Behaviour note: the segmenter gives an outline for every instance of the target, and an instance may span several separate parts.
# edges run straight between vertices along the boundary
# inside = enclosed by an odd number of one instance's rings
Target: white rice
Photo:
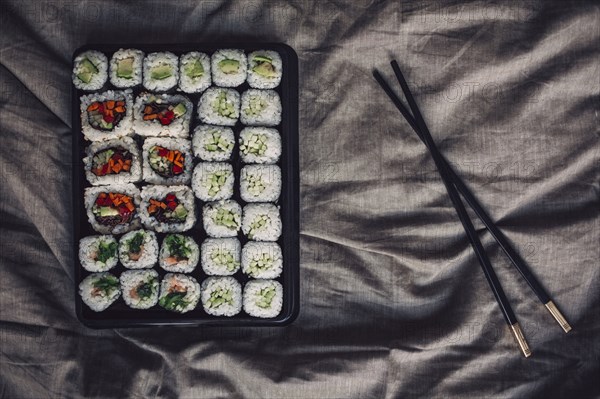
[[[242,305],[242,291],[240,283],[234,277],[209,277],[201,284],[201,299],[203,307],[206,313],[217,316],[232,316],[237,314],[241,311]]]
[[[194,155],[204,161],[211,161],[215,162],[224,161],[228,161],[231,157],[235,144],[235,138],[232,128],[209,125],[200,125],[195,128],[192,140],[192,144]]]
[[[141,136],[153,136],[172,137],[187,138],[189,135],[190,122],[193,110],[193,104],[187,97],[177,94],[173,95],[165,94],[154,94],[145,92],[141,94],[136,98],[134,108],[134,126],[135,133]],[[176,117],[169,125],[162,125],[159,120],[143,120],[143,112],[146,105],[154,102],[158,104],[164,103],[175,104],[183,103],[186,108],[186,113],[180,117]]]
[[[171,273],[167,273],[161,282],[160,287],[159,305],[168,310],[180,313],[185,313],[195,309],[200,298],[200,286],[195,278],[183,274]],[[170,301],[173,295],[177,296],[179,294],[185,294],[177,302]]]
[[[234,184],[235,179],[232,165],[228,163],[200,162],[194,168],[192,180],[192,188],[197,198],[205,202],[222,200],[231,198],[233,194]]]
[[[142,188],[141,195],[140,217],[145,227],[160,233],[171,233],[188,231],[193,227],[196,221],[194,196],[190,188],[186,186],[172,186],[150,185]],[[159,201],[163,201],[168,193],[173,193],[177,198],[179,203],[183,205],[188,212],[183,222],[171,223],[164,223],[157,221],[155,217],[149,215],[148,208],[150,204],[149,200],[152,199]]]
[[[276,242],[257,242],[249,241],[243,246],[241,261],[243,273],[253,278],[262,279],[272,279],[277,278],[281,275],[283,267],[283,257],[281,248]]]
[[[207,89],[211,84],[211,74],[210,57],[204,53],[196,52],[191,52],[181,56],[180,61],[179,82],[179,86],[181,90],[187,93],[199,93]],[[202,76],[190,77],[186,71],[191,67],[199,62],[203,69]]]
[[[117,243],[114,237],[110,235],[100,235],[96,236],[89,236],[81,239],[79,245],[79,259],[82,266],[85,270],[92,272],[102,272],[107,271],[115,267],[118,261],[117,248]],[[99,251],[100,246],[103,246],[103,251]],[[104,260],[100,259],[101,256]]]
[[[278,93],[272,90],[249,89],[241,95],[240,119],[243,124],[254,126],[276,126],[280,124],[282,110],[281,101]]]
[[[260,50],[249,53],[247,58],[248,62],[247,82],[252,88],[265,89],[272,89],[277,87],[280,83],[282,76],[282,61],[280,55],[276,51],[266,50]],[[259,67],[260,61],[254,59],[257,57],[265,57],[271,60],[271,64],[274,70],[274,76],[264,76],[257,72],[256,71],[261,68]]]
[[[240,195],[243,200],[247,202],[274,202],[278,200],[281,192],[281,171],[278,165],[247,165],[242,168],[240,176]]]
[[[120,277],[120,281],[123,298],[126,304],[130,307],[136,309],[147,309],[152,307],[157,304],[159,293],[159,274],[154,270],[130,270],[122,273]]]
[[[211,56],[211,66],[213,81],[214,84],[221,87],[237,87],[245,82],[247,73],[247,62],[245,54],[242,50],[232,49],[219,49]],[[222,62],[227,63],[227,60],[238,61],[238,71],[227,73],[223,71],[220,65]]]
[[[240,230],[242,219],[242,208],[235,200],[224,200],[217,202],[206,203],[203,208],[203,226],[208,236],[216,238],[231,237],[236,237],[239,230]]]
[[[172,234],[165,237],[161,246],[159,257],[159,263],[160,267],[169,272],[191,273],[196,267],[200,257],[200,250],[198,245],[192,237],[179,234]],[[176,239],[182,247],[183,246],[189,253],[188,257],[179,259],[172,254],[172,249],[168,243],[169,243],[171,239]]]
[[[114,139],[132,135],[133,133],[132,127],[133,109],[132,93],[130,89],[122,91],[114,91],[110,90],[100,93],[95,93],[81,96],[80,101],[81,126],[83,134],[86,140],[95,141]],[[103,102],[108,100],[125,101],[125,114],[116,127],[115,125],[111,131],[105,131],[96,129],[89,123],[87,107],[95,101]]]
[[[88,217],[88,221],[94,230],[102,234],[121,234],[141,227],[140,216],[140,193],[136,186],[131,184],[117,185],[98,186],[86,188],[84,192],[84,202]],[[112,226],[103,225],[97,222],[95,216],[92,211],[92,209],[98,196],[101,192],[110,193],[117,193],[124,194],[131,197],[135,208],[133,218],[127,223],[122,223]]]
[[[278,207],[272,204],[262,203],[249,204],[244,207],[242,223],[242,231],[250,240],[263,241],[275,241],[282,235],[282,224]]]
[[[203,270],[207,275],[216,275],[227,276],[235,274],[239,270],[241,262],[241,244],[237,238],[222,238],[220,239],[208,238],[202,243],[201,250],[201,262]]]
[[[143,83],[145,88],[152,91],[166,91],[176,86],[178,81],[178,57],[174,54],[170,52],[158,52],[149,54],[144,58],[143,67]],[[163,67],[167,68],[171,76],[161,79],[156,79],[152,78],[152,72],[157,68],[163,68]]]
[[[183,185],[189,183],[192,175],[193,163],[193,159],[191,149],[191,144],[190,140],[171,138],[146,138],[142,147],[143,165],[143,171],[144,181],[154,184],[169,185]],[[181,152],[185,157],[183,164],[183,172],[170,178],[164,177],[152,168],[149,158],[150,149],[155,146],[159,146],[169,150],[176,150]],[[162,161],[165,165],[169,163],[166,159]]]
[[[136,269],[151,268],[156,264],[158,256],[158,243],[156,235],[154,232],[141,229],[135,230],[123,235],[119,241],[119,259],[123,266],[129,269]],[[143,239],[138,256],[138,259],[133,259],[130,253],[130,241],[138,234],[143,234]]]
[[[247,127],[242,130],[239,137],[240,149],[240,157],[244,163],[271,164],[275,163],[279,160],[282,151],[280,134],[276,129],[263,127]]]
[[[86,149],[86,156],[83,160],[86,178],[91,185],[120,184],[140,182],[142,173],[139,150],[134,140],[128,136],[123,138],[97,142],[92,142]],[[118,174],[109,174],[102,176],[98,176],[92,172],[93,160],[94,156],[100,152],[112,148],[118,148],[120,147],[128,151],[132,156],[130,170],[126,172],[121,170]]]
[[[199,101],[198,108],[198,116],[202,123],[227,126],[234,126],[239,118],[240,100],[240,95],[237,91],[232,89],[216,88],[212,87],[205,91]]]
[[[114,302],[118,299],[121,294],[119,280],[113,274],[104,272],[92,274],[85,278],[79,285],[79,293],[84,303],[92,310],[96,312],[102,311],[109,307]],[[110,286],[104,285],[105,289],[97,288],[93,284],[105,279],[111,282]]]
[[[110,63],[110,81],[115,87],[122,88],[133,87],[142,84],[142,67],[144,55],[142,51],[135,49],[120,49],[113,54]],[[131,78],[122,77],[118,76],[118,70],[119,62],[132,58],[132,74]]]
[[[244,285],[243,300],[243,309],[248,315],[261,318],[273,318],[280,314],[283,303],[283,287],[279,282],[272,280],[251,280]]]
[[[74,85],[77,89],[89,91],[98,90],[102,88],[107,81],[108,73],[107,74],[108,64],[107,57],[101,52],[93,50],[89,50],[80,54],[75,58],[73,67],[72,80]],[[89,83],[86,83],[80,79],[77,76],[81,71],[83,67],[83,62],[86,58],[95,66],[98,72],[93,75]]]

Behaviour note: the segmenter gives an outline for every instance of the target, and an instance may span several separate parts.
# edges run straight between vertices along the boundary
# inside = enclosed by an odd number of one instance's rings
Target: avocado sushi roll
[[[247,202],[276,202],[280,196],[281,190],[281,171],[278,165],[247,165],[242,168],[240,176],[240,194],[242,199]]]
[[[108,72],[107,74],[108,66],[107,57],[99,51],[90,50],[82,53],[77,56],[74,61],[72,77],[73,84],[77,89],[89,91],[99,90],[103,87],[107,80]]]
[[[222,200],[231,198],[233,194],[234,184],[235,179],[232,165],[228,163],[199,162],[194,168],[192,180],[192,188],[197,198],[205,202]]]
[[[281,101],[278,93],[272,90],[267,90],[249,89],[241,95],[241,102],[240,119],[243,124],[253,126],[276,126],[280,124],[282,110]]]
[[[209,88],[203,93],[198,105],[198,116],[202,123],[215,125],[234,126],[239,118],[240,96],[236,90],[231,89],[213,88]]]
[[[280,276],[283,268],[283,260],[282,251],[279,245],[274,242],[261,242],[249,241],[244,246],[242,250],[241,265],[243,273],[252,278],[261,279],[273,279]]]
[[[248,64],[247,81],[250,87],[260,89],[272,89],[277,87],[280,83],[282,76],[282,61],[280,56],[276,51],[264,50],[259,50],[248,54]]]
[[[191,52],[180,56],[179,86],[182,91],[188,93],[199,93],[207,89],[211,84],[211,74],[210,59],[208,55],[198,52]]]
[[[121,296],[119,279],[110,273],[104,272],[106,273],[94,273],[85,278],[79,285],[79,293],[84,303],[93,311],[98,312],[105,310]]]
[[[234,277],[209,277],[201,284],[201,302],[206,313],[217,316],[234,316],[240,312],[242,307],[242,291],[240,283]]]
[[[242,218],[242,208],[235,200],[224,200],[223,201],[211,202],[204,205],[203,210],[203,226],[208,236],[216,238],[231,237],[236,237],[241,226]]]
[[[194,155],[204,161],[210,161],[217,162],[230,160],[235,144],[235,138],[232,128],[209,125],[200,125],[195,128],[192,140],[192,146]]]
[[[167,271],[172,272],[191,273],[196,267],[200,257],[200,250],[198,245],[192,237],[179,234],[169,234],[164,238],[159,255],[159,263],[160,267]]]
[[[99,186],[86,188],[84,192],[84,201],[87,212],[88,220],[94,230],[102,234],[121,234],[136,229],[140,227],[140,218],[138,213],[138,209],[140,204],[140,194],[138,189],[132,184],[126,184],[120,185],[115,185]]]
[[[283,287],[279,282],[272,280],[251,280],[244,285],[243,300],[243,309],[249,316],[264,318],[272,318],[278,316],[281,311],[283,303]]]
[[[250,240],[261,241],[275,241],[282,235],[282,225],[278,207],[272,204],[262,203],[249,204],[244,207],[242,223],[242,231]]]
[[[147,309],[152,307],[157,304],[159,293],[159,278],[158,273],[154,270],[130,270],[122,273],[119,279],[124,301],[130,307],[134,309]]]
[[[100,235],[98,236],[89,236],[81,239],[79,245],[79,257],[82,267],[86,270],[92,272],[102,272],[107,271],[113,268],[117,265],[118,258],[117,251],[117,243],[114,237],[110,235]]]
[[[142,69],[144,54],[142,51],[134,49],[120,49],[113,54],[110,63],[110,70],[109,74],[112,85],[119,88],[127,88],[137,86],[142,83]]]
[[[97,185],[134,183],[140,181],[142,173],[140,162],[139,150],[134,140],[128,136],[124,138],[97,142],[93,142],[86,150],[87,155],[83,160],[86,178],[91,185]]]
[[[176,86],[179,78],[178,57],[174,54],[170,52],[157,52],[148,54],[144,59],[143,64],[143,84],[146,89],[159,92],[169,90]]]
[[[123,266],[129,269],[141,269],[154,267],[158,259],[158,242],[154,232],[141,229],[130,232],[122,236],[119,242],[119,259]]]
[[[183,274],[171,273],[167,273],[161,282],[160,287],[159,305],[167,310],[179,313],[185,313],[195,309],[200,298],[200,286],[195,278]]]
[[[244,163],[269,164],[274,164],[279,160],[282,151],[281,138],[278,131],[272,128],[258,127],[247,127],[240,132],[239,141],[239,145],[240,157]]]
[[[221,87],[237,87],[245,82],[247,73],[247,62],[245,54],[242,50],[232,49],[220,49],[215,52],[211,58],[212,79],[214,84]]]
[[[132,127],[132,97],[131,90],[117,91],[110,90],[105,92],[86,95],[80,97],[81,126],[84,137],[90,141],[99,141],[119,138],[133,134]]]
[[[237,238],[208,238],[202,243],[201,250],[201,263],[203,271],[208,275],[215,275],[226,276],[235,274],[239,270],[241,263],[241,244]]]
[[[190,188],[186,186],[172,186],[150,185],[142,188],[141,195],[142,203],[140,207],[141,218],[142,222],[146,228],[162,233],[166,233],[183,232],[191,229],[194,225],[196,221],[194,196]]]
[[[145,92],[141,94],[136,98],[134,108],[134,129],[137,134],[141,136],[160,136],[184,138],[188,138],[193,105],[189,99],[183,95],[155,94]]]
[[[146,138],[142,147],[143,159],[143,171],[144,181],[155,184],[170,185],[177,185],[188,184],[192,175],[193,162],[191,150],[191,144],[190,140],[171,138]]]

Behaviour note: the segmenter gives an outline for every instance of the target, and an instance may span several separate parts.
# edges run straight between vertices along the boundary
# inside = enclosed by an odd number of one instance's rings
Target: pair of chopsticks
[[[524,260],[520,256],[512,247],[506,238],[463,182],[453,170],[437,148],[426,124],[397,62],[393,59],[391,66],[412,112],[411,114],[381,75],[377,69],[373,70],[373,75],[377,81],[413,129],[429,150],[434,160],[452,202],[483,271],[508,325],[525,357],[530,357],[531,351],[510,304],[492,267],[489,259],[469,217],[459,194],[460,193],[500,246],[512,264],[520,273],[541,302],[567,334],[572,328],[545,290],[526,265]]]

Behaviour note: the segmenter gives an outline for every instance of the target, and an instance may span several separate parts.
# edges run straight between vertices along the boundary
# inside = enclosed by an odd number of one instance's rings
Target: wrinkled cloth
[[[600,9],[595,1],[537,1],[503,2],[267,1],[8,1],[1,1],[1,113],[0,396],[4,398],[122,397],[237,398],[482,398],[584,398],[599,395],[600,356],[599,79]],[[94,330],[83,327],[76,319],[71,189],[71,80],[71,58],[75,49],[87,43],[168,43],[229,40],[284,42],[295,48],[299,58],[301,308],[296,322],[284,328],[153,328]],[[396,58],[405,72],[437,145],[528,264],[574,328],[565,335],[479,222],[475,225],[533,351],[532,358],[524,359],[505,323],[428,152],[372,78],[372,68],[380,68],[392,82],[390,58]]]

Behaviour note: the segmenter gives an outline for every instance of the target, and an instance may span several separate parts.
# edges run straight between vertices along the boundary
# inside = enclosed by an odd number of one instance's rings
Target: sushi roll
[[[235,237],[240,229],[242,220],[242,208],[235,200],[224,200],[217,202],[206,203],[203,208],[203,226],[208,236],[216,238]]]
[[[142,147],[143,161],[143,171],[144,181],[155,184],[170,185],[179,185],[188,184],[192,176],[193,162],[191,148],[191,144],[190,140],[170,138],[146,138]]]
[[[130,270],[122,273],[120,277],[120,284],[124,301],[130,307],[136,309],[147,309],[156,305],[158,301],[159,291],[159,274],[154,270]]]
[[[93,142],[86,150],[87,155],[83,160],[86,178],[91,185],[119,184],[139,182],[142,174],[140,162],[139,150],[134,140],[128,136],[124,138],[97,142]]]
[[[84,303],[93,311],[98,312],[105,310],[118,299],[121,294],[119,279],[110,273],[104,272],[106,273],[94,273],[85,278],[79,285],[79,293]]]
[[[211,161],[215,162],[224,161],[228,161],[231,157],[235,143],[235,138],[232,128],[207,125],[199,125],[194,131],[192,142],[192,146],[194,155],[204,161]]]
[[[156,91],[166,91],[176,86],[179,78],[178,57],[174,54],[170,52],[157,52],[148,54],[144,59],[143,64],[143,85],[147,90]]]
[[[94,230],[102,234],[121,234],[136,229],[140,227],[140,217],[138,212],[140,203],[140,194],[138,189],[132,184],[126,184],[122,185],[114,185],[90,187],[85,189],[84,194],[84,198],[85,206],[87,211],[88,221]]]
[[[110,63],[110,69],[109,74],[112,85],[119,88],[127,88],[137,86],[142,83],[142,69],[144,54],[142,51],[135,49],[120,49],[113,54]]]
[[[254,126],[276,126],[280,124],[281,120],[281,114],[282,110],[281,101],[278,93],[272,90],[267,90],[249,89],[241,95],[240,119],[243,124]]]
[[[89,50],[80,54],[75,58],[74,63],[72,77],[73,84],[77,89],[89,91],[98,90],[104,86],[107,80],[108,63],[107,58],[103,53],[93,50]]]
[[[282,182],[280,166],[274,165],[247,165],[242,168],[240,176],[240,194],[242,199],[247,202],[273,202],[277,201],[280,195]]]
[[[136,98],[134,108],[134,129],[137,134],[141,136],[160,136],[184,138],[188,138],[191,117],[193,109],[193,104],[187,97],[178,94],[174,95],[164,94],[142,93]]]
[[[114,237],[110,235],[101,235],[99,236],[92,236],[81,238],[79,246],[79,257],[82,267],[86,270],[92,272],[102,272],[107,271],[113,268],[117,265],[118,258],[117,253],[117,243]]]
[[[141,269],[154,267],[158,259],[158,243],[157,238],[154,232],[140,229],[124,234],[119,241],[119,258],[124,267],[131,269]]]
[[[203,271],[208,275],[217,275],[226,276],[235,274],[239,270],[241,263],[240,253],[241,245],[237,238],[222,238],[220,239],[208,238],[202,243],[201,250],[201,263]]]
[[[252,280],[245,284],[243,295],[243,309],[248,315],[261,318],[273,318],[280,314],[283,303],[283,290],[282,286],[279,282],[272,280]]]
[[[183,232],[191,229],[194,225],[196,221],[194,196],[190,188],[186,186],[170,186],[150,185],[142,188],[141,196],[142,202],[140,209],[140,214],[142,222],[146,228],[162,233],[166,233]]]
[[[250,241],[243,246],[241,261],[243,273],[253,278],[260,279],[271,279],[278,278],[281,274],[283,266],[283,260],[282,251],[279,245],[274,242],[254,242]]]
[[[195,309],[200,298],[200,286],[195,278],[183,274],[171,273],[167,273],[161,282],[160,287],[159,305],[167,310],[179,313],[185,313]]]
[[[179,234],[169,234],[164,239],[160,250],[159,259],[160,267],[167,271],[172,272],[191,273],[196,267],[200,257],[200,250],[198,245],[192,237],[186,236]]]
[[[181,56],[180,60],[179,81],[179,86],[182,91],[188,93],[198,93],[207,89],[211,84],[211,76],[210,59],[208,55],[198,52],[191,52]]]
[[[233,194],[234,184],[235,179],[232,165],[228,163],[222,163],[202,162],[197,164],[194,169],[192,181],[192,188],[197,198],[205,202],[222,200],[231,198]]]
[[[282,235],[282,224],[278,207],[272,204],[262,203],[249,204],[244,207],[242,223],[242,231],[250,240],[263,241],[275,241]]]
[[[277,87],[280,83],[282,76],[282,60],[278,52],[267,50],[260,50],[250,53],[247,58],[248,62],[247,82],[252,88],[263,89],[272,89]]]
[[[222,49],[216,51],[211,58],[212,79],[214,84],[221,87],[237,87],[245,82],[247,73],[247,63],[245,54],[242,50],[232,49]]]
[[[90,141],[99,141],[119,138],[133,134],[132,125],[132,95],[131,90],[119,91],[114,91],[110,90],[105,92],[85,95],[80,98],[81,126],[84,137]]]
[[[233,316],[239,313],[242,307],[242,291],[240,283],[234,277],[209,277],[201,284],[201,302],[206,313],[217,316]]]
[[[240,157],[244,163],[272,164],[277,162],[281,155],[282,150],[281,143],[281,138],[278,131],[272,128],[256,127],[248,127],[243,129],[240,133],[239,141],[240,145]]]
[[[198,108],[198,116],[202,123],[227,126],[234,126],[239,118],[240,100],[240,94],[235,90],[231,89],[213,88],[208,88],[202,95],[199,101]]]

